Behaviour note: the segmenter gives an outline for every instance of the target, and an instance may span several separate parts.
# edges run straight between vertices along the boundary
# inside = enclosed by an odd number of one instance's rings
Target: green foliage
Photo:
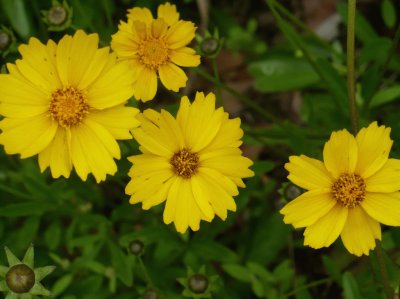
[[[0,147],[0,245],[11,247],[19,256],[34,242],[37,265],[54,264],[58,267],[43,283],[51,292],[53,298],[67,299],[148,298],[178,299],[183,297],[229,299],[257,298],[280,299],[289,298],[304,299],[319,298],[372,299],[383,298],[382,279],[376,257],[359,259],[349,255],[338,241],[328,249],[316,250],[303,246],[303,233],[283,223],[279,210],[287,200],[278,191],[287,180],[284,165],[291,154],[303,154],[322,159],[322,148],[332,131],[349,127],[344,36],[340,35],[333,41],[327,41],[317,36],[289,9],[275,0],[255,3],[243,8],[226,1],[211,1],[207,21],[200,17],[195,0],[175,1],[181,16],[191,20],[200,28],[208,22],[209,32],[219,32],[204,37],[218,37],[217,52],[204,58],[194,82],[198,90],[210,89],[209,81],[218,89],[228,108],[242,117],[244,153],[254,158],[255,177],[245,180],[246,186],[235,199],[238,209],[236,213],[229,213],[226,221],[202,222],[200,232],[181,234],[162,222],[163,204],[146,212],[138,205],[130,205],[124,191],[130,164],[126,158],[138,152],[137,144],[132,140],[121,142],[122,157],[118,162],[118,174],[97,185],[92,177],[83,183],[73,172],[70,178],[52,179],[48,171],[41,174],[35,158],[23,159],[8,155]],[[366,12],[359,10],[356,17],[357,59],[357,102],[361,125],[377,120],[392,128],[392,137],[397,143],[392,156],[399,157],[400,56],[397,50],[398,2],[390,0],[383,0],[379,5],[384,29],[378,27]],[[16,47],[34,36],[44,42],[49,38],[57,41],[65,34],[71,34],[77,29],[99,33],[101,46],[108,46],[120,20],[125,20],[126,10],[136,5],[155,9],[161,1],[69,0],[65,5],[71,9],[70,20],[57,30],[45,23],[42,18],[52,5],[52,1],[0,0],[0,31],[7,29],[14,41],[6,51],[0,53],[0,70],[6,72],[5,64],[20,58]],[[384,228],[383,245],[391,288],[399,289],[400,233],[394,228]],[[192,88],[177,95],[162,89],[153,103],[139,104],[131,100],[129,105],[176,111],[178,98]],[[195,273],[192,268],[207,277],[210,284],[204,296],[194,294],[188,287],[188,278]],[[130,253],[129,247],[133,239],[142,242],[145,249],[137,256]],[[210,59],[216,60],[221,68],[218,78],[213,78]],[[347,5],[343,2],[338,4],[337,10],[346,25]],[[0,257],[3,265],[7,258],[3,253]],[[267,18],[275,19],[265,26]]]

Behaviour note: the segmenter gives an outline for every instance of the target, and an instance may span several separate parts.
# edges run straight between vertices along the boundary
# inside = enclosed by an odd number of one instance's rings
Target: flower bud
[[[24,293],[28,293],[35,284],[35,276],[34,272],[31,268],[24,264],[18,264],[9,268],[8,272],[6,274],[6,283],[9,289],[15,293],[20,294]]]
[[[133,254],[137,256],[142,255],[144,251],[144,243],[142,241],[138,240],[134,240],[130,242],[129,247],[129,251]]]
[[[297,186],[291,183],[290,183],[285,187],[284,192],[284,196],[286,200],[290,200],[294,199],[300,195],[302,194],[302,190]]]
[[[212,35],[207,31],[204,36],[196,35],[196,39],[198,43],[199,44],[197,48],[199,53],[203,56],[213,58],[217,57],[222,47],[223,41],[223,39],[219,37],[219,35],[218,31],[214,31]]]
[[[2,51],[8,48],[11,43],[12,39],[10,35],[5,31],[0,31],[0,51]]]
[[[56,26],[58,26],[64,23],[67,19],[67,12],[65,8],[61,6],[54,6],[50,8],[50,9],[47,16],[49,24]]]
[[[219,48],[219,41],[216,39],[212,37],[208,37],[203,40],[200,45],[202,52],[203,52],[208,55],[211,55],[215,53]]]
[[[205,275],[199,274],[195,274],[190,277],[188,282],[188,286],[191,291],[196,294],[201,294],[207,291],[208,285],[209,284],[208,279]]]
[[[143,295],[143,299],[157,299],[159,298],[156,292],[156,291],[149,289],[151,290],[146,290],[144,294]]]
[[[43,16],[42,20],[49,26],[48,29],[50,31],[61,31],[67,29],[71,24],[72,14],[72,10],[65,1],[61,5],[57,0],[53,0],[52,7],[47,11],[42,11]]]

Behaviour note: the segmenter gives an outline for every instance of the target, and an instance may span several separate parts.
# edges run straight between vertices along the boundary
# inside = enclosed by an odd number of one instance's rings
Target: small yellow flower
[[[8,154],[20,154],[22,158],[38,155],[39,164],[42,171],[49,167],[54,178],[63,176],[68,178],[73,167],[82,179],[86,180],[88,174],[92,173],[98,182],[105,179],[107,174],[114,174],[117,168],[113,158],[120,159],[120,151],[116,139],[131,139],[130,130],[139,124],[135,117],[138,112],[135,108],[125,107],[124,103],[132,96],[132,74],[126,63],[117,63],[115,54],[109,54],[109,48],[98,49],[98,34],[87,35],[79,29],[74,36],[65,35],[57,45],[51,40],[45,45],[35,38],[31,38],[28,44],[18,47],[23,59],[7,65],[10,74],[0,74],[0,115],[5,117],[0,123],[0,142]]]
[[[162,84],[168,89],[176,92],[181,88],[185,86],[188,78],[179,66],[188,67],[194,67],[200,65],[200,56],[196,54],[195,50],[186,46],[191,42],[195,35],[196,26],[191,22],[179,20],[179,15],[176,10],[176,6],[166,3],[158,7],[158,18],[154,19],[149,9],[136,7],[128,11],[128,22],[121,22],[117,33],[112,36],[111,48],[117,53],[119,59],[129,61],[132,69],[135,70],[134,79],[134,94],[137,100],[147,101],[153,99],[156,93],[158,81],[157,76],[159,76]]]
[[[344,245],[350,253],[360,256],[363,254],[368,255],[370,250],[375,247],[375,239],[381,239],[381,230],[380,223],[391,226],[400,226],[400,160],[388,158],[393,141],[390,138],[390,129],[373,122],[367,128],[363,128],[355,137],[346,130],[333,132],[323,151],[323,162],[303,155],[299,156],[291,156],[285,167],[289,172],[288,179],[304,189],[309,190],[290,202],[280,211],[284,216],[284,222],[292,225],[296,228],[306,227],[304,234],[304,244],[316,249],[330,246],[340,235]]]
[[[190,103],[188,97],[182,97],[180,107],[176,118],[164,110],[159,113],[149,108],[140,115],[141,127],[133,130],[134,137],[139,143],[142,154],[128,158],[133,164],[129,174],[131,179],[126,188],[126,193],[131,195],[130,204],[142,202],[142,208],[146,210],[165,201],[164,222],[169,225],[173,221],[177,231],[183,233],[189,227],[196,232],[199,228],[200,220],[211,221],[216,215],[225,220],[227,216],[227,210],[236,211],[236,204],[232,197],[238,194],[238,187],[245,187],[242,178],[253,176],[253,172],[247,168],[252,165],[251,160],[242,156],[240,148],[243,132],[240,128],[240,118],[229,119],[228,114],[221,108],[215,109],[215,96],[211,93],[206,96],[202,93],[197,93],[194,102]]]

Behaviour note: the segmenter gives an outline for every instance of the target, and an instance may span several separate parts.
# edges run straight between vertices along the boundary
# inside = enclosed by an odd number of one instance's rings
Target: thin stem
[[[154,289],[154,284],[150,276],[149,275],[147,270],[145,266],[141,257],[139,256],[137,256],[137,259],[139,263],[139,265],[145,277],[145,281],[146,280],[149,287],[153,287]]]
[[[215,84],[216,86],[221,88],[225,90],[236,97],[237,98],[247,106],[251,108],[259,114],[259,115],[272,122],[277,123],[279,122],[278,118],[277,118],[268,111],[259,105],[252,99],[238,92],[232,88],[228,86],[222,82],[216,82],[215,78],[199,68],[194,68],[193,71],[194,72],[202,77],[207,80]]]
[[[302,290],[307,289],[323,284],[331,283],[334,280],[331,278],[323,278],[325,279],[318,280],[305,285],[303,285],[286,294],[284,297],[287,298],[291,296],[296,294],[298,292]]]
[[[299,48],[306,59],[320,78],[321,80],[325,82],[327,87],[330,92],[334,97],[336,106],[337,106],[338,110],[342,110],[342,106],[340,102],[338,97],[340,97],[343,95],[338,95],[337,91],[333,88],[331,83],[331,79],[316,61],[315,57],[311,54],[306,45],[291,27],[281,16],[277,11],[275,7],[275,0],[266,0],[266,2],[276,20],[277,20],[278,25],[288,40],[293,42],[295,46]]]
[[[221,90],[221,82],[219,74],[218,67],[216,59],[216,57],[212,57],[214,58],[211,58],[214,75],[215,81],[217,84],[216,89],[217,87],[216,94],[216,99],[220,106],[223,106],[223,102]]]
[[[393,297],[393,292],[390,287],[388,275],[384,259],[383,252],[380,241],[377,241],[375,252],[376,252],[378,262],[381,273],[383,287],[387,299],[392,299]]]
[[[348,0],[348,13],[347,20],[348,18],[347,27],[347,63],[348,75],[347,79],[348,89],[348,94],[350,113],[352,128],[354,135],[358,133],[358,118],[356,106],[355,80],[355,26],[356,4],[356,0]]]

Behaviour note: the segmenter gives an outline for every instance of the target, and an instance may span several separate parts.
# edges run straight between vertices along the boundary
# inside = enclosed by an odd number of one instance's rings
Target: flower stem
[[[382,282],[385,294],[387,299],[393,299],[393,293],[391,289],[389,284],[389,280],[387,271],[384,259],[383,252],[380,241],[377,241],[375,252],[376,252],[378,262],[381,273]]]
[[[347,79],[348,89],[348,94],[350,113],[352,128],[354,135],[358,133],[358,118],[356,106],[355,80],[355,26],[356,4],[356,0],[348,0],[348,11],[347,20],[348,18],[347,27],[347,65],[348,75]]]
[[[218,67],[216,59],[216,57],[212,57],[214,58],[211,58],[214,75],[215,82],[217,83],[216,86],[216,95],[217,103],[221,106],[223,106],[223,102],[221,90],[221,82],[219,74]]]
[[[137,256],[137,259],[139,263],[139,265],[144,275],[146,281],[149,287],[154,287],[154,285],[152,279],[151,279],[145,266],[141,257],[142,256]]]

